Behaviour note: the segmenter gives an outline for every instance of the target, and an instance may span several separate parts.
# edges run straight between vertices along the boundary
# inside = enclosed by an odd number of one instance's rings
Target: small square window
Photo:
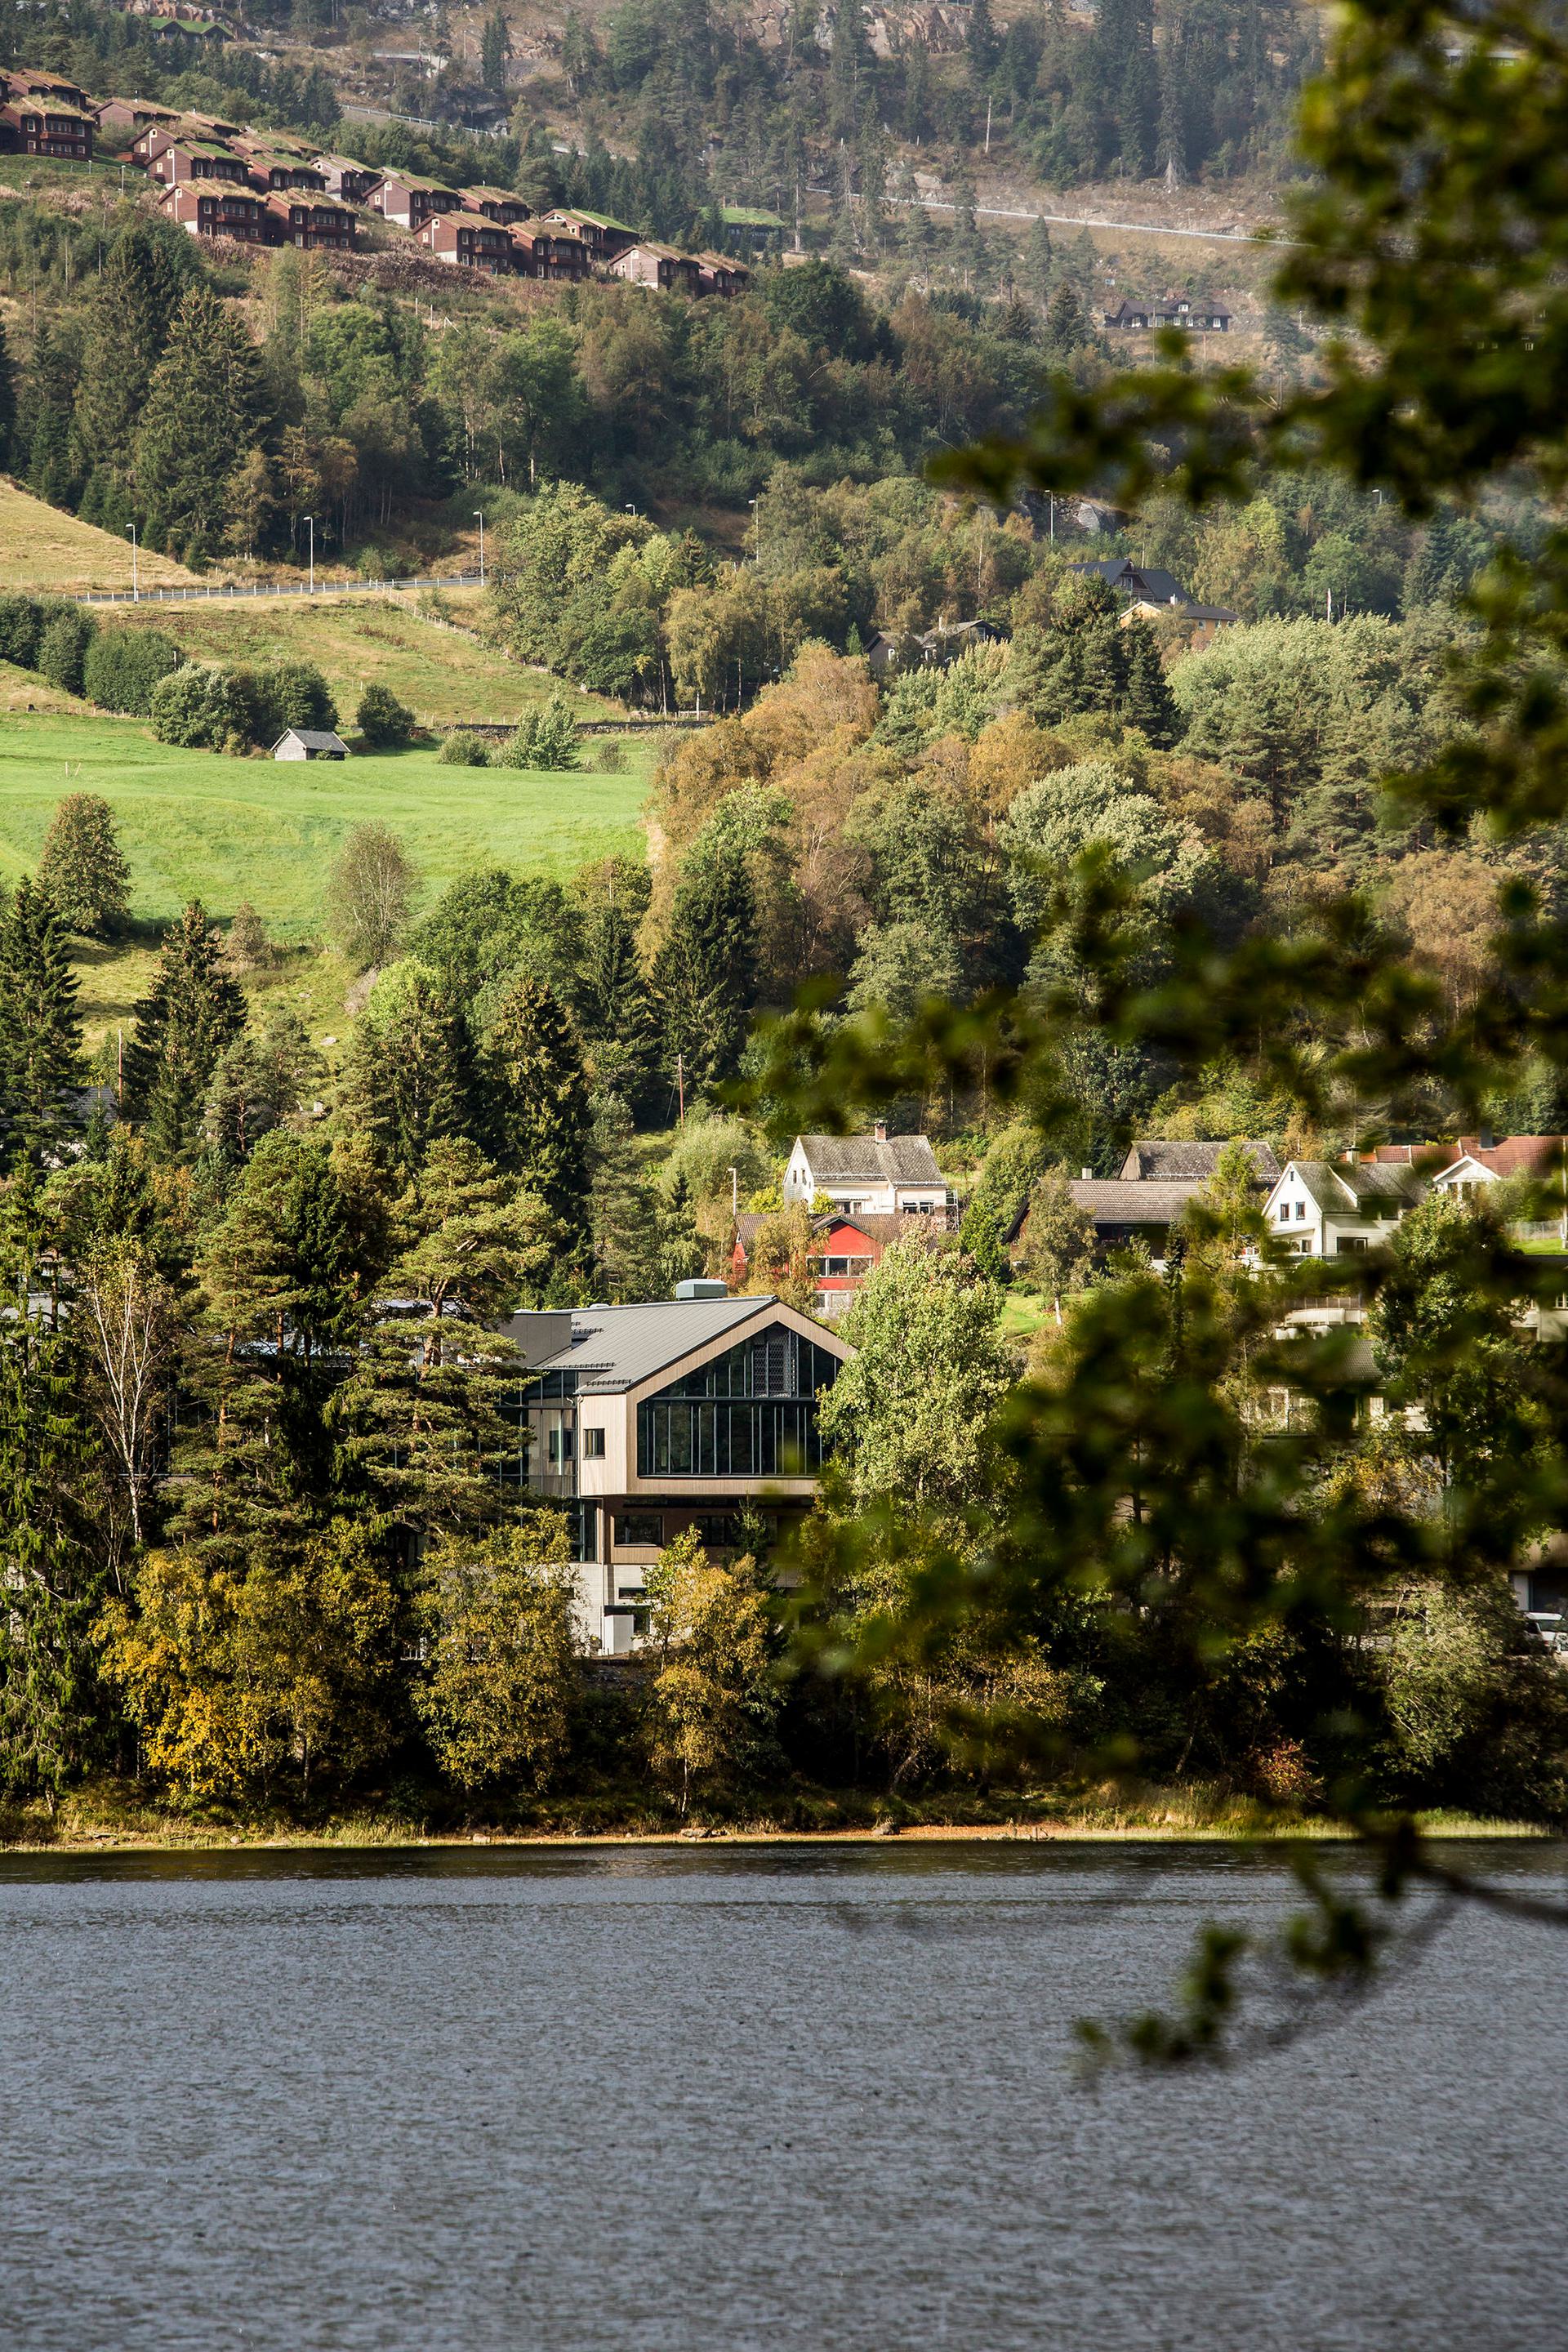
[[[1304,1221],[1306,1216],[1306,1205],[1304,1202],[1298,1201],[1295,1205],[1295,1216],[1298,1221]]]
[[[584,1458],[589,1460],[603,1460],[605,1454],[605,1433],[604,1428],[588,1426],[582,1431]]]

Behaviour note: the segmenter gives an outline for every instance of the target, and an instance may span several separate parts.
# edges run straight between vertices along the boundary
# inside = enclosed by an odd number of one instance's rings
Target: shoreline
[[[695,1826],[679,1831],[531,1832],[461,1832],[446,1835],[338,1834],[300,1831],[247,1834],[219,1827],[175,1832],[80,1831],[49,1838],[0,1841],[0,1865],[10,1856],[271,1853],[342,1853],[458,1852],[483,1848],[541,1852],[712,1847],[744,1848],[968,1844],[1231,1846],[1364,1843],[1353,1832],[1333,1823],[1252,1826],[1017,1822],[1014,1823],[941,1824],[793,1831]],[[1423,1824],[1425,1835],[1442,1843],[1563,1843],[1568,1832],[1533,1824],[1454,1817]]]

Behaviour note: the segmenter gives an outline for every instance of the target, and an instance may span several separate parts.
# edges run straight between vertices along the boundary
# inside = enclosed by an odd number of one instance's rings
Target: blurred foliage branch
[[[966,1624],[1071,1664],[1075,1624],[1092,1612],[1100,1651],[1159,1652],[1165,1685],[1185,1684],[1190,1741],[1226,1681],[1279,1647],[1320,1700],[1311,1730],[1325,1811],[1371,1844],[1370,1892],[1309,1853],[1296,1865],[1307,1908],[1273,1940],[1208,1928],[1173,2012],[1084,2031],[1091,2059],[1214,2059],[1287,2035],[1334,1997],[1367,1990],[1382,1963],[1469,1900],[1568,1924],[1568,1908],[1457,1869],[1386,1797],[1365,1690],[1404,1592],[1496,1593],[1540,1540],[1568,1528],[1568,1347],[1552,1337],[1513,1344],[1528,1310],[1553,1306],[1562,1269],[1519,1246],[1518,1222],[1560,1214],[1561,1171],[1499,1213],[1422,1229],[1356,1261],[1292,1263],[1267,1242],[1250,1265],[1198,1234],[1160,1276],[1132,1265],[1090,1290],[997,1423],[1005,1474],[957,1512],[834,1499],[815,1532],[796,1660],[846,1676],[945,1654]],[[1020,490],[1089,490],[1130,508],[1156,489],[1194,504],[1250,499],[1271,468],[1325,467],[1424,517],[1444,498],[1474,506],[1505,477],[1557,499],[1568,482],[1568,48],[1549,10],[1512,0],[1478,11],[1417,0],[1350,0],[1301,111],[1300,147],[1314,180],[1293,202],[1274,299],[1328,322],[1314,381],[1283,394],[1248,367],[1205,368],[1181,335],[1163,336],[1158,361],[1087,388],[1056,376],[1026,433],[945,457],[939,478],[1003,505]],[[954,1090],[1005,1102],[1056,1142],[1072,1132],[1083,1041],[1150,1054],[1174,1084],[1231,1060],[1296,1106],[1306,1131],[1422,1132],[1436,1100],[1470,1129],[1531,1070],[1568,1078],[1568,929],[1516,877],[1500,887],[1487,983],[1458,1012],[1362,899],[1347,895],[1306,907],[1290,925],[1226,940],[1184,915],[1152,970],[1132,911],[1139,877],[1094,848],[1047,881],[1047,921],[1027,982],[961,1009],[931,997],[910,1022],[854,1013],[825,982],[773,1027],[750,1096],[784,1123],[843,1130],[870,1109]],[[1537,840],[1568,813],[1568,528],[1495,562],[1472,593],[1479,642],[1451,656],[1468,723],[1427,767],[1387,780],[1392,806],[1441,835]],[[1354,1287],[1364,1299],[1397,1435],[1380,1460],[1366,1442],[1364,1370],[1350,1331],[1309,1339],[1285,1321],[1303,1296]],[[1135,1772],[1140,1741],[1125,1724],[1070,1738],[1104,1772]],[[893,1564],[888,1607],[855,1613],[841,1600]],[[1275,2021],[1249,2038],[1237,2022],[1244,1990],[1274,1998]],[[1062,1751],[1069,1735],[1055,1718],[1037,1727],[1037,1752]],[[1399,1899],[1424,1886],[1433,1899],[1396,1929]]]

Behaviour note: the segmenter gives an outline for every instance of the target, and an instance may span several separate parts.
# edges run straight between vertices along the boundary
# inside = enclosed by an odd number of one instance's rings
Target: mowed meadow
[[[0,884],[33,869],[55,806],[67,792],[97,792],[109,802],[131,870],[131,908],[139,936],[108,944],[82,942],[77,963],[88,1046],[128,1018],[155,961],[150,928],[172,918],[194,897],[226,923],[244,899],[254,905],[279,945],[300,950],[285,960],[298,1010],[312,1028],[338,1024],[351,971],[336,957],[308,952],[322,934],[329,869],[346,834],[362,822],[384,823],[399,836],[420,875],[419,908],[462,873],[488,865],[561,877],[602,856],[643,854],[638,814],[658,749],[652,741],[631,742],[625,773],[596,773],[590,765],[568,774],[441,765],[433,747],[328,762],[278,762],[165,747],[137,722],[45,711],[0,716]],[[584,739],[583,759],[591,764],[596,738]]]

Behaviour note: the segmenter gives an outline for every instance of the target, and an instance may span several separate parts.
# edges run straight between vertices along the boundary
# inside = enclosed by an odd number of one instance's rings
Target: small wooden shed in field
[[[281,736],[272,749],[271,757],[279,761],[302,761],[317,759],[341,760],[347,756],[347,746],[334,731],[290,729]]]

